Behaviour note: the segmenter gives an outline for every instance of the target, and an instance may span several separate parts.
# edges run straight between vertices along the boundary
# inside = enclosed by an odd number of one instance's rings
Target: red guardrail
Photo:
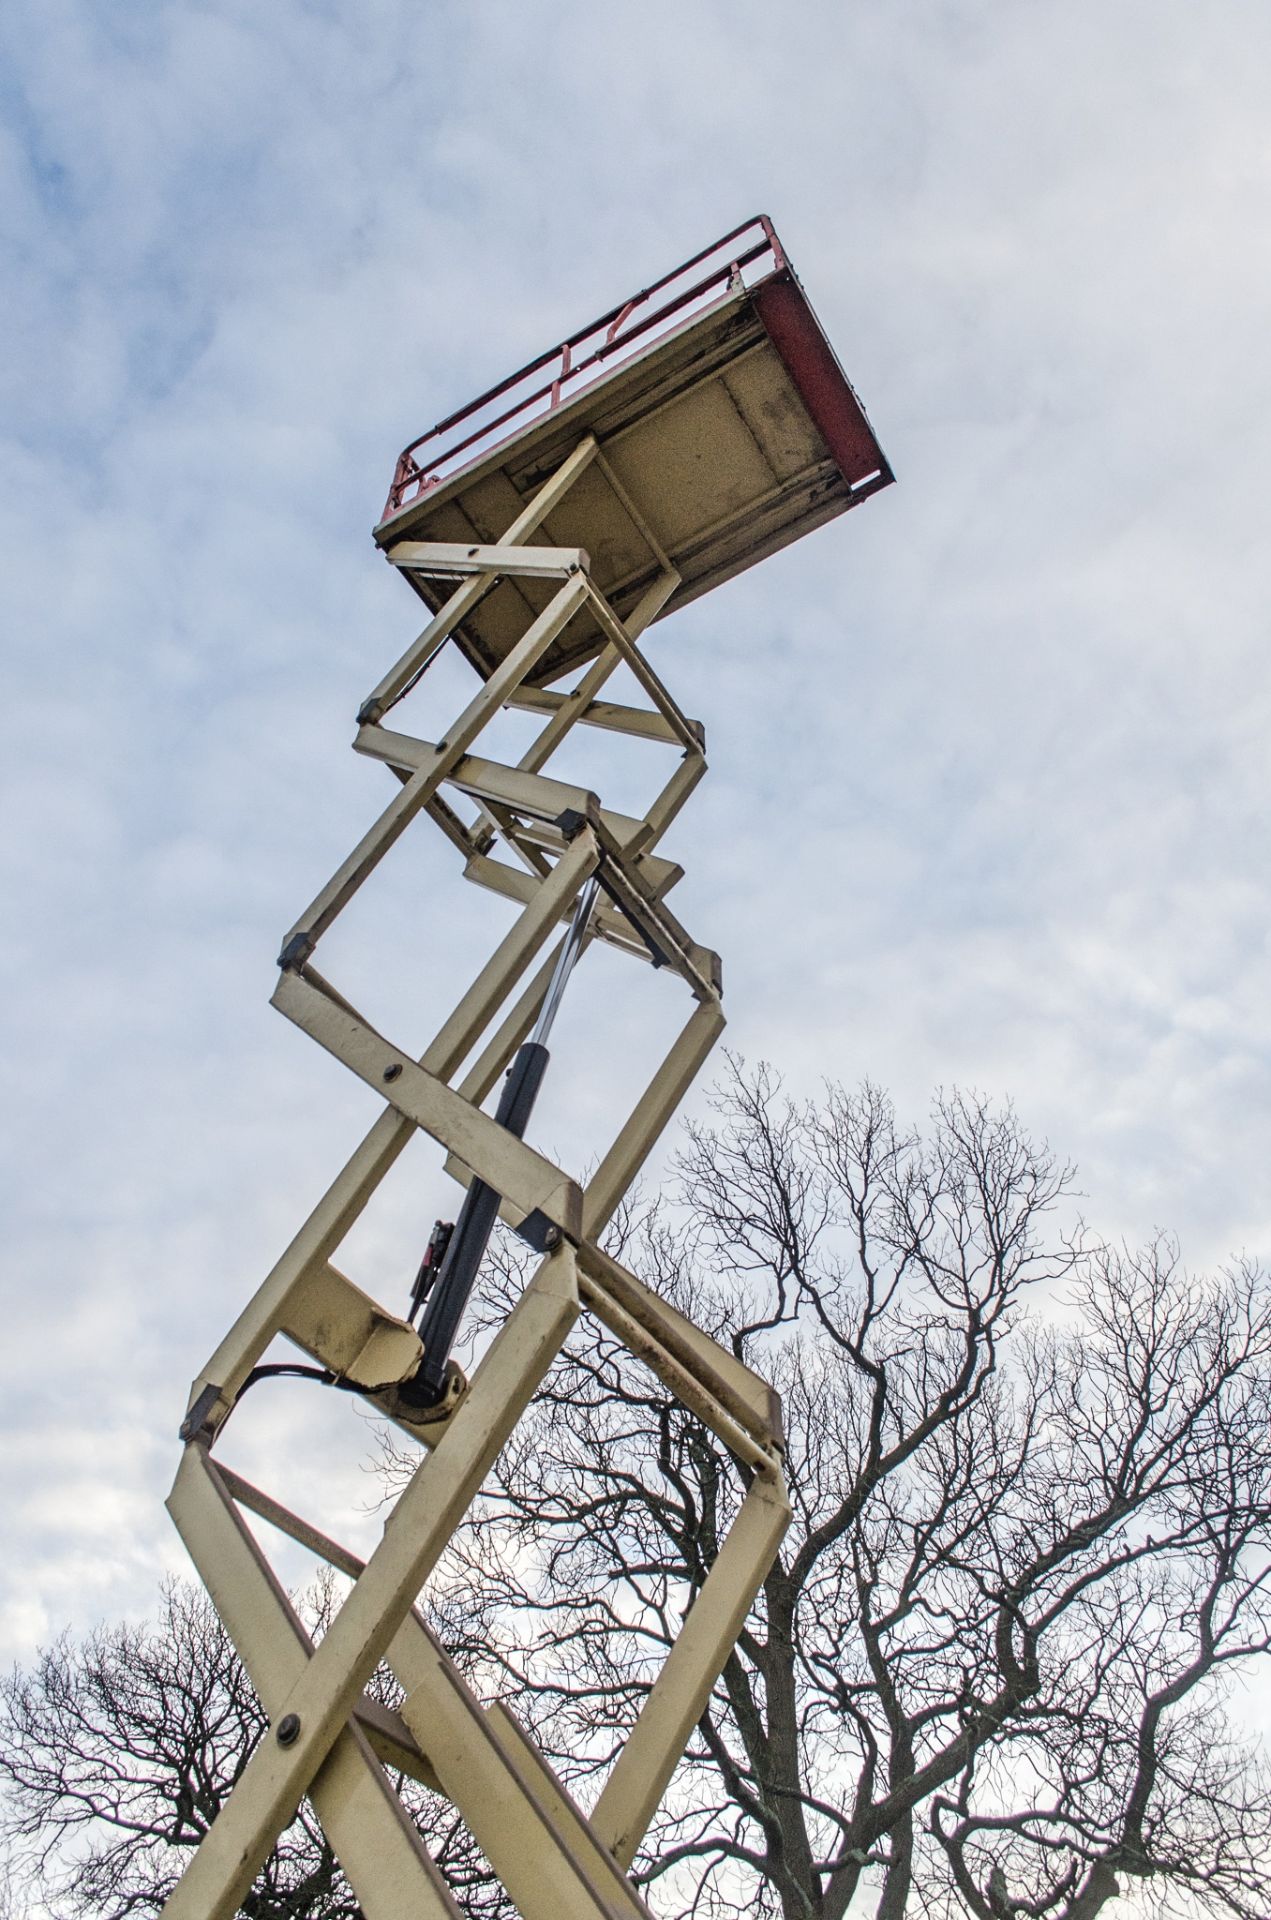
[[[442,421],[412,443],[400,454],[382,518],[386,519],[457,470],[523,430],[533,418],[558,406],[593,378],[619,364],[638,349],[654,343],[645,337],[661,322],[680,323],[742,283],[747,284],[786,267],[784,253],[769,219],[760,215],[737,228]],[[757,263],[763,263],[760,272],[745,275]]]

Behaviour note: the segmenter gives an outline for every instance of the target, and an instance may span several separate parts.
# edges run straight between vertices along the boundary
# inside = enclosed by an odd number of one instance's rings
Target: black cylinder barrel
[[[452,1235],[439,1276],[429,1296],[418,1328],[425,1355],[415,1376],[399,1388],[399,1399],[407,1405],[431,1406],[443,1396],[448,1358],[497,1216],[501,1195],[484,1181],[474,1180],[470,1185]],[[524,1134],[550,1057],[547,1047],[531,1040],[522,1045],[508,1073],[495,1117],[498,1123],[519,1138]]]

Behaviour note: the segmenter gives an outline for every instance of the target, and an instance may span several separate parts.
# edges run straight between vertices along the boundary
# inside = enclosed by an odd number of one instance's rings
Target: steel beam
[[[450,1797],[526,1920],[648,1920],[627,1870],[775,1552],[788,1515],[780,1469],[780,1409],[770,1386],[603,1250],[599,1240],[722,1030],[719,962],[664,906],[683,869],[652,851],[705,772],[702,727],[685,716],[637,644],[680,582],[656,543],[663,570],[624,620],[594,585],[584,549],[536,544],[533,536],[598,453],[589,437],[548,478],[498,541],[397,543],[388,556],[397,566],[462,582],[367,700],[355,745],[397,777],[393,800],[290,930],[272,1003],[383,1098],[386,1107],[194,1383],[186,1447],[169,1506],[260,1695],[272,1723],[164,1910],[165,1920],[230,1920],[303,1796],[308,1795],[369,1920],[454,1920],[455,1904],[384,1770],[399,1769]],[[588,1820],[510,1712],[478,1701],[414,1607],[417,1596],[584,1306],[730,1451],[749,1489]],[[598,940],[678,974],[697,1004],[585,1186],[481,1109],[541,1011],[560,949],[554,938],[593,876],[604,897],[576,927],[580,956]],[[341,1243],[416,1133],[438,1142],[454,1177],[490,1188],[506,1218],[549,1251],[466,1384],[451,1370],[445,1403],[415,1419],[403,1391],[421,1366],[421,1336],[334,1264]],[[428,817],[463,855],[465,875],[517,903],[515,921],[418,1058],[380,1031],[309,964],[314,946],[411,824]],[[210,1449],[265,1348],[280,1334],[428,1447],[389,1515],[381,1543],[364,1564],[309,1521],[211,1459]],[[381,716],[413,687],[427,662],[499,577],[562,583],[435,741],[380,726]],[[682,749],[679,764],[641,815],[605,809],[596,791],[543,770],[577,725]],[[314,1647],[239,1510],[249,1510],[342,1570],[352,1589]],[[584,610],[605,636],[601,651],[569,693],[527,684],[553,643]],[[543,714],[546,722],[515,767],[479,753],[478,739],[505,705]],[[603,684],[625,662],[652,703],[647,711],[600,701]],[[399,1712],[374,1701],[365,1690],[385,1658],[405,1692]],[[443,787],[480,809],[472,827],[440,793]],[[497,835],[522,866],[490,858]],[[619,1022],[614,1047],[633,1045]]]

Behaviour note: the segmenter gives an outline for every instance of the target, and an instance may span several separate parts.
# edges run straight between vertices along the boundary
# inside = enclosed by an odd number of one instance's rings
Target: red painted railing
[[[522,431],[535,418],[574,396],[584,385],[653,343],[655,327],[669,331],[742,284],[749,284],[785,267],[786,261],[771,221],[760,215],[747,222],[430,429],[400,454],[383,516],[385,520],[451,474]]]

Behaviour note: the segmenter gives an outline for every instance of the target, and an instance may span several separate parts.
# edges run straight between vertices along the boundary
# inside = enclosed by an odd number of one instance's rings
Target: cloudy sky
[[[934,1087],[960,1082],[1014,1098],[1027,1122],[1079,1165],[1089,1220],[1131,1238],[1172,1226],[1195,1266],[1271,1245],[1267,859],[1268,573],[1271,12],[1261,0],[981,0],[981,4],[498,4],[10,0],[0,23],[0,218],[6,273],[0,468],[5,696],[4,1500],[0,1657],[22,1657],[58,1627],[149,1605],[157,1574],[182,1562],[162,1508],[188,1381],[375,1114],[367,1091],[267,1007],[279,936],[388,797],[386,772],[347,751],[355,708],[416,627],[413,599],[368,542],[398,447],[452,407],[758,209],[772,214],[897,470],[897,487],[659,628],[650,651],[710,737],[712,772],[668,844],[689,870],[676,911],[725,958],[732,1042],[812,1091],[820,1074],[880,1079],[919,1118]],[[419,827],[409,854],[325,948],[336,976],[402,1039],[424,1043],[508,913],[463,885],[446,846]],[[666,1013],[643,971],[580,973],[539,1142],[575,1159],[605,1143],[626,1098],[597,1065],[615,1036],[633,1060]],[[237,1459],[355,1535],[368,1530],[365,1426],[297,1386],[242,1412]],[[407,1281],[428,1223],[453,1191],[420,1147],[344,1262],[391,1304]]]

